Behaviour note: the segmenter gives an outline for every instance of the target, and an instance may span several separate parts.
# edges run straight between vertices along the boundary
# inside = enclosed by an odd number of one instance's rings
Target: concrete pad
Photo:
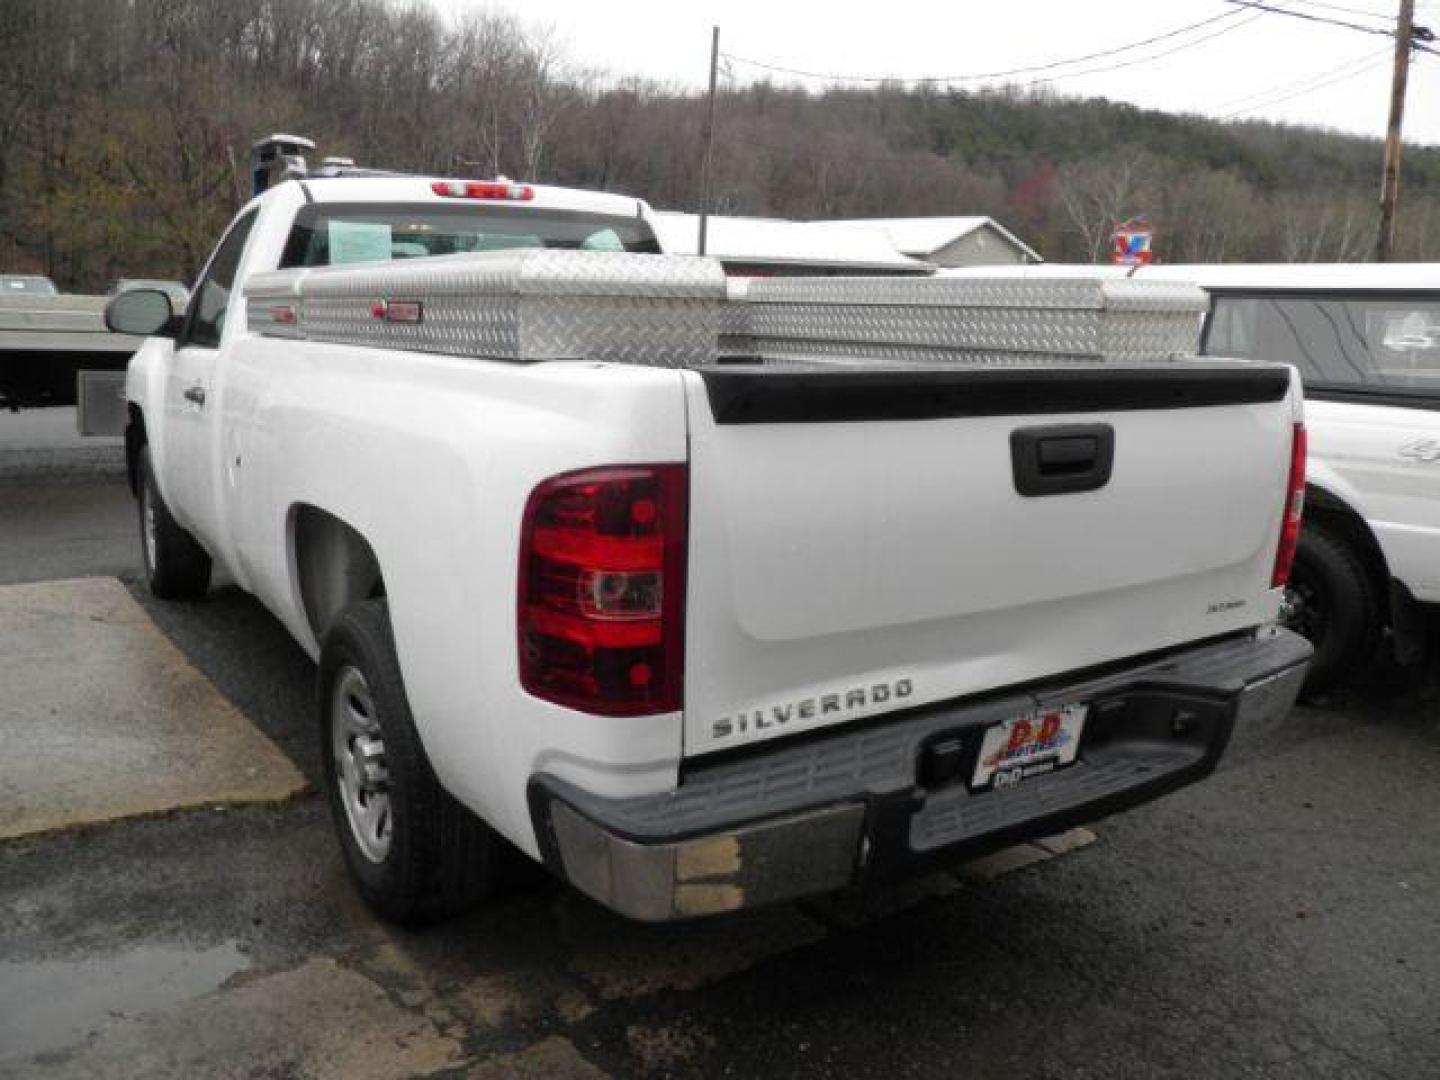
[[[306,1077],[315,1080],[384,1080],[422,1076],[465,1063],[459,1041],[441,1033],[425,1018],[395,1004],[379,985],[329,959],[311,959],[295,970],[248,979],[240,974],[219,990],[172,1008],[134,1019],[120,1019],[76,1047],[18,1064],[13,1074],[0,1065],[0,1077],[63,1078],[218,1080],[240,1077]]]
[[[304,790],[304,778],[286,756],[244,718],[156,627],[116,579],[90,578],[0,587],[0,727],[0,839],[187,807],[284,799]]]

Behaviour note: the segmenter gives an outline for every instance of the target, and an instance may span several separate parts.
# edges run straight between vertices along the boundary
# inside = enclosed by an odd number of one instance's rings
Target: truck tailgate
[[[1269,587],[1284,502],[1296,409],[1290,369],[1276,365],[1191,364],[867,371],[726,364],[686,374],[691,448],[690,557],[686,627],[685,754],[694,755],[1039,679],[1255,625],[1273,618],[1279,594]]]

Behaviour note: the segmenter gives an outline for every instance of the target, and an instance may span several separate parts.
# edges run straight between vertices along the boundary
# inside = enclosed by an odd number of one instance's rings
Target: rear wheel
[[[1304,687],[1305,694],[1315,694],[1345,683],[1361,672],[1373,657],[1382,629],[1382,605],[1379,587],[1354,549],[1340,536],[1325,527],[1306,522],[1302,530],[1290,581],[1286,588],[1281,622],[1310,640],[1315,649]]]
[[[139,480],[137,499],[142,556],[148,585],[152,594],[163,599],[191,599],[203,596],[208,588],[212,566],[210,557],[193,537],[175,522],[159,490],[154,474],[149,447],[145,446],[140,449],[138,466]]]
[[[384,598],[360,602],[343,611],[325,638],[320,663],[318,700],[324,772],[333,822],[353,881],[366,902],[385,919],[402,924],[418,924],[457,911],[489,893],[498,872],[501,843],[498,837],[439,785],[416,731],[403,686]]]

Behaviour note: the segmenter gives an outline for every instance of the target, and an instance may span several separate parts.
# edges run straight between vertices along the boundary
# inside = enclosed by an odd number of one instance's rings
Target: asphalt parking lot
[[[7,589],[112,577],[208,686],[298,768],[312,790],[258,801],[223,800],[0,840],[0,1077],[600,1076],[1423,1077],[1440,1075],[1440,701],[1435,670],[1380,672],[1356,692],[1304,708],[1205,783],[1094,826],[1095,840],[1043,859],[1021,856],[953,870],[872,895],[800,904],[685,925],[646,928],[613,917],[538,871],[518,865],[506,893],[486,908],[418,934],[377,923],[352,894],[319,797],[308,660],[260,605],[223,581],[203,604],[157,604],[140,587],[133,517],[114,446],[78,447],[53,433],[58,419],[0,417],[0,608]],[[0,687],[0,734],[11,739],[32,689],[12,679]],[[94,655],[80,649],[68,661],[81,680]]]

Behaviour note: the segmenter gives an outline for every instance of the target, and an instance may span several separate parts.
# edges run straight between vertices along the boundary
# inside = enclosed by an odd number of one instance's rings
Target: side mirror
[[[125,291],[108,302],[104,311],[104,323],[111,332],[144,337],[154,336],[173,337],[178,335],[180,320],[172,308],[171,299],[167,293],[158,289],[138,288]]]

